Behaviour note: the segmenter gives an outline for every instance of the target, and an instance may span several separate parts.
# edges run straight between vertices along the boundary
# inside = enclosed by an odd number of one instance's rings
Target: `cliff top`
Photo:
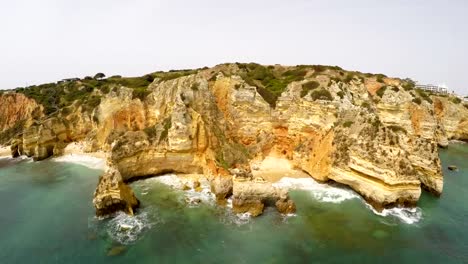
[[[44,106],[44,112],[46,116],[50,115],[63,108],[70,107],[76,100],[80,103],[85,111],[94,109],[101,102],[101,97],[117,87],[124,86],[133,89],[133,98],[139,98],[143,100],[150,92],[148,88],[152,82],[162,82],[193,74],[198,74],[213,82],[220,73],[225,76],[238,75],[249,85],[257,87],[257,91],[272,107],[276,106],[277,99],[291,82],[308,80],[303,86],[302,98],[311,92],[312,99],[332,99],[326,88],[333,83],[349,84],[353,81],[365,84],[368,91],[373,95],[382,96],[388,89],[398,91],[397,85],[408,91],[414,90],[414,102],[420,104],[423,99],[432,103],[430,95],[434,95],[446,97],[450,95],[434,94],[415,88],[415,82],[410,79],[390,78],[383,74],[376,74],[345,70],[337,66],[313,65],[298,65],[294,66],[272,65],[262,65],[255,63],[223,63],[210,68],[206,67],[195,69],[173,70],[166,72],[160,71],[147,74],[140,77],[124,77],[117,75],[106,78],[104,74],[98,73],[94,77],[74,78],[65,79],[57,82],[16,88],[11,90],[0,90],[0,94],[21,93],[34,100]],[[450,99],[455,103],[461,103],[460,99],[456,97]],[[325,89],[316,89],[320,87]]]

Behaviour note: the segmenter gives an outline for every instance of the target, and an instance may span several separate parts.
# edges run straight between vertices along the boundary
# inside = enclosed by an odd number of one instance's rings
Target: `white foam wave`
[[[185,200],[188,202],[190,207],[198,206],[201,203],[215,204],[215,195],[211,192],[210,187],[208,180],[201,178],[199,180],[201,189],[197,190],[190,188],[189,190],[185,190],[184,193]],[[164,184],[169,186],[175,189],[181,190],[187,186],[191,187],[193,184],[192,180],[179,177],[174,174],[169,174],[148,179],[141,182],[142,186],[156,182]],[[142,190],[146,192],[148,191],[148,188],[143,187]]]
[[[398,207],[388,209],[384,209],[380,212],[376,211],[373,207],[366,203],[366,205],[369,209],[373,211],[374,214],[385,217],[394,217],[398,219],[402,222],[408,224],[414,224],[419,222],[423,217],[422,211],[421,208],[417,207],[414,208]]]
[[[91,156],[79,154],[67,154],[69,155],[65,155],[51,159],[56,162],[68,162],[82,165],[92,169],[97,169],[104,170],[106,167],[106,163],[104,159],[99,158]]]
[[[178,189],[182,189],[184,185],[184,184],[181,179],[174,174],[166,174],[168,175],[164,175],[151,178],[142,181],[142,184],[150,183],[154,182],[158,182],[169,186]]]
[[[238,225],[243,225],[247,224],[251,221],[252,217],[250,213],[246,212],[248,213],[240,213],[235,215],[234,222],[235,223]]]
[[[347,200],[354,199],[359,199],[375,214],[384,217],[390,217],[399,219],[402,222],[408,224],[414,224],[418,222],[422,219],[422,211],[419,207],[413,208],[398,207],[389,209],[385,209],[381,212],[377,211],[356,193],[351,190],[327,184],[321,184],[311,178],[291,178],[285,177],[273,185],[280,188],[297,189],[310,191],[312,196],[317,200],[324,202],[335,203],[340,203]]]
[[[325,202],[334,203],[340,203],[346,200],[357,198],[359,198],[359,196],[351,190],[325,184],[319,183],[311,178],[295,178],[284,177],[279,182],[272,184],[276,187],[280,188],[293,189],[308,190],[313,197],[317,200]]]
[[[459,140],[453,139],[454,140],[449,140],[449,143],[452,144],[468,144],[467,142]]]
[[[118,242],[122,244],[131,244],[138,240],[145,232],[147,230],[151,228],[151,227],[158,222],[154,220],[149,221],[148,212],[143,212],[139,213],[134,216],[130,216],[122,212],[115,215],[107,224],[106,230],[111,239]]]

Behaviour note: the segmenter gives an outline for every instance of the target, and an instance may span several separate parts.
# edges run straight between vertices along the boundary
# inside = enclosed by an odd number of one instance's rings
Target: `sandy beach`
[[[283,177],[292,178],[310,178],[310,176],[304,172],[299,170],[294,169],[291,163],[287,159],[270,156],[268,156],[260,163],[256,164],[252,166],[252,173],[255,178],[259,177],[263,178],[267,182],[274,183],[280,181]]]
[[[10,147],[6,146],[1,146],[0,144],[0,157],[10,157],[11,155]]]

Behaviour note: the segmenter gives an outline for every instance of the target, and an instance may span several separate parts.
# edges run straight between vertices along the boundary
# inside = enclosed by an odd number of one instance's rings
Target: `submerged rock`
[[[295,212],[296,208],[294,202],[288,198],[287,190],[280,188],[274,187],[271,183],[251,181],[249,182],[241,181],[241,182],[235,180],[233,190],[233,211],[236,213],[249,213],[253,216],[257,216],[263,213],[264,206],[275,206],[280,213],[286,214]]]
[[[108,256],[117,256],[122,254],[126,252],[127,248],[124,246],[114,246],[108,250],[107,255]]]
[[[245,199],[238,197],[234,197],[232,202],[233,206],[233,211],[236,213],[250,213],[250,215],[254,217],[257,216],[261,215],[263,212],[264,207],[264,203],[259,199]]]
[[[196,189],[201,186],[201,184],[198,180],[194,180],[196,181],[193,181],[193,189]]]
[[[449,165],[448,168],[449,170],[454,171],[458,169],[457,166],[453,165]]]

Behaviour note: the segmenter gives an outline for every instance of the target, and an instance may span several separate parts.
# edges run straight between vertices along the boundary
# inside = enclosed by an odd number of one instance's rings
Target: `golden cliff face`
[[[38,118],[42,116],[42,110],[40,106],[33,100],[28,98],[22,94],[13,93],[11,94],[5,94],[0,96],[0,116],[3,118],[0,118],[0,132],[10,129],[15,126],[18,122],[31,119],[33,116]]]
[[[78,103],[52,117],[36,118],[16,140],[17,152],[40,159],[60,154],[67,144],[74,141],[84,141],[91,151],[102,150],[108,152],[113,171],[105,173],[95,194],[95,205],[100,213],[116,210],[129,210],[137,205],[132,192],[123,187],[127,181],[170,172],[183,173],[202,173],[213,179],[213,190],[221,190],[218,196],[224,198],[234,193],[234,209],[244,212],[261,212],[266,201],[277,202],[278,208],[295,208],[286,194],[260,195],[263,190],[274,190],[267,186],[248,181],[241,184],[234,182],[234,192],[230,179],[233,169],[249,175],[253,165],[269,157],[287,159],[294,168],[305,172],[315,179],[324,182],[332,180],[349,186],[378,208],[397,205],[413,205],[419,200],[422,187],[437,195],[443,191],[443,180],[437,145],[446,146],[449,139],[468,140],[468,109],[444,97],[434,96],[424,99],[413,89],[408,89],[401,80],[386,78],[379,82],[375,77],[344,78],[334,70],[304,72],[301,79],[291,81],[279,95],[274,107],[260,94],[257,81],[249,81],[235,64],[197,71],[198,73],[167,80],[155,79],[148,87],[149,94],[141,99],[133,98],[131,88],[118,87],[102,97],[99,105],[91,112],[83,110]],[[31,116],[32,108],[23,107],[18,110],[11,110],[19,116]],[[315,82],[310,91],[304,90],[311,82]],[[2,121],[3,126],[11,125],[13,121]]]

